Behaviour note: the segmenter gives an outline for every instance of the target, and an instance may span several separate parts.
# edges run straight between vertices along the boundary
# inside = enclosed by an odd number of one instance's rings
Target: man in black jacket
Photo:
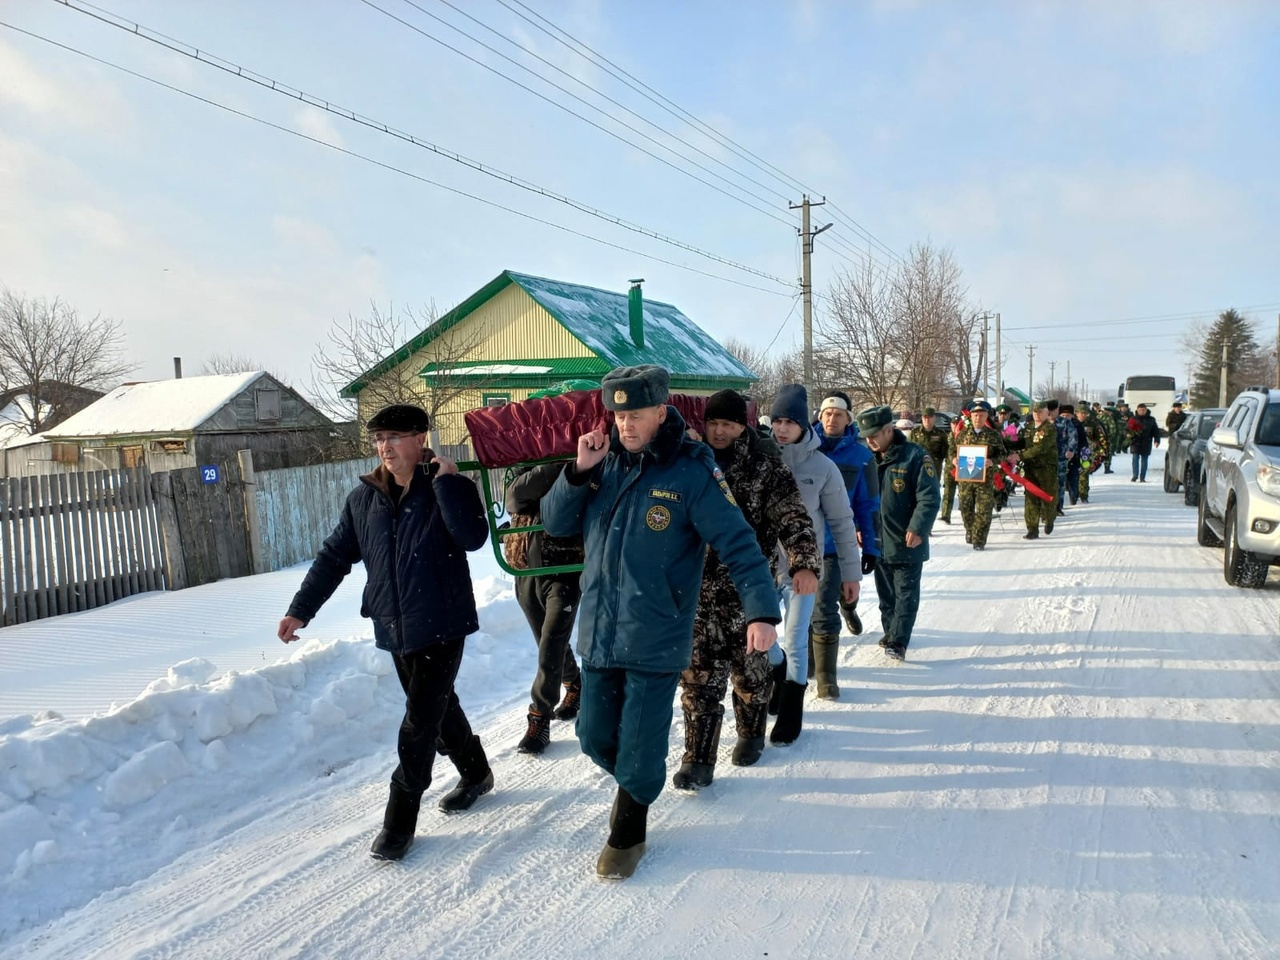
[[[1136,408],[1135,416],[1128,421],[1130,441],[1130,451],[1132,455],[1132,473],[1131,482],[1146,482],[1146,476],[1148,461],[1153,445],[1159,447],[1160,432],[1158,424],[1145,405],[1140,403]]]
[[[551,719],[572,720],[578,715],[581,693],[581,675],[570,643],[581,593],[579,572],[518,576],[515,585],[516,598],[538,642],[538,668],[531,692],[527,731],[516,748],[519,753],[541,755],[549,743]],[[504,501],[515,526],[541,524],[540,502],[563,471],[566,462],[554,462],[526,468],[509,484]],[[536,530],[526,535],[515,534],[506,541],[509,546],[515,538],[526,537],[525,570],[583,563],[582,537],[556,538]],[[562,681],[564,686],[563,700],[559,699]],[[514,560],[509,551],[507,560],[515,566]]]
[[[479,738],[474,735],[453,689],[467,635],[479,629],[466,553],[484,545],[488,532],[484,508],[474,483],[458,474],[456,464],[424,447],[430,418],[420,407],[397,403],[379,411],[365,424],[382,462],[348,497],[336,529],[324,543],[278,628],[278,638],[287,643],[297,639],[297,630],[307,625],[358,561],[363,561],[368,579],[361,612],[373,620],[376,646],[390,652],[407,698],[398,741],[399,764],[393,772],[383,826],[370,848],[375,859],[400,860],[412,846],[422,793],[430,786],[437,746],[452,759],[462,779],[438,804],[446,814],[466,810],[493,787],[493,776]]]

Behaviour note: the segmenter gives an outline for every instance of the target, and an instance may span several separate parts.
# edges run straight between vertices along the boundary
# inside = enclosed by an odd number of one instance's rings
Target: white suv
[[[1249,388],[1236,397],[1219,427],[1213,431],[1203,457],[1197,539],[1204,546],[1224,546],[1224,576],[1229,584],[1253,588],[1264,586],[1269,566],[1280,564],[1280,389]]]

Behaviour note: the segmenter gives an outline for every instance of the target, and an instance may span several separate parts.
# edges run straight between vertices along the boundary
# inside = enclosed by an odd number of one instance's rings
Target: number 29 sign
[[[202,483],[206,485],[219,483],[221,478],[220,469],[218,465],[207,465],[199,467]]]

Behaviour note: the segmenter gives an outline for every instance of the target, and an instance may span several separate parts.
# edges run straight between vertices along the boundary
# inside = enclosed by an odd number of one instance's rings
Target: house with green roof
[[[524,400],[531,393],[568,379],[598,380],[613,367],[657,363],[670,371],[672,391],[703,396],[728,387],[745,390],[759,377],[673,305],[643,298],[638,279],[623,293],[505,271],[340,391],[342,396],[357,399],[361,423],[385,403],[415,398],[433,414],[443,444],[465,443],[464,411],[477,407]]]

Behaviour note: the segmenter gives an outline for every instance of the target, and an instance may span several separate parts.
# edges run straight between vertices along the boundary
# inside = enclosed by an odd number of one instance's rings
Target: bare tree
[[[484,340],[481,330],[459,333],[457,327],[441,333],[419,348],[412,342],[423,337],[441,318],[434,301],[415,312],[390,304],[384,309],[372,302],[368,316],[349,315],[344,321],[336,321],[312,358],[313,370],[310,391],[313,403],[337,424],[358,420],[360,411],[371,412],[392,403],[412,403],[423,407],[432,417],[457,415],[455,408],[472,392],[485,389],[492,379],[458,370],[474,360]],[[362,445],[357,430],[353,432],[353,442]],[[473,370],[484,365],[472,363]]]
[[[736,338],[729,338],[723,344],[724,348],[746,366],[757,374],[758,379],[747,392],[748,396],[755,401],[760,415],[767,415],[780,386],[787,383],[800,382],[804,359],[798,351],[769,356],[764,349],[755,348]]]
[[[0,390],[12,396],[24,393],[31,401],[17,405],[31,434],[47,430],[79,409],[95,395],[111,388],[135,367],[122,359],[123,336],[119,322],[98,314],[88,319],[81,318],[74,307],[59,299],[30,298],[0,286]]]
[[[264,371],[280,383],[288,385],[288,380],[278,371],[247,354],[231,352],[213,354],[206,358],[202,366],[201,373],[205,375],[221,375]]]

